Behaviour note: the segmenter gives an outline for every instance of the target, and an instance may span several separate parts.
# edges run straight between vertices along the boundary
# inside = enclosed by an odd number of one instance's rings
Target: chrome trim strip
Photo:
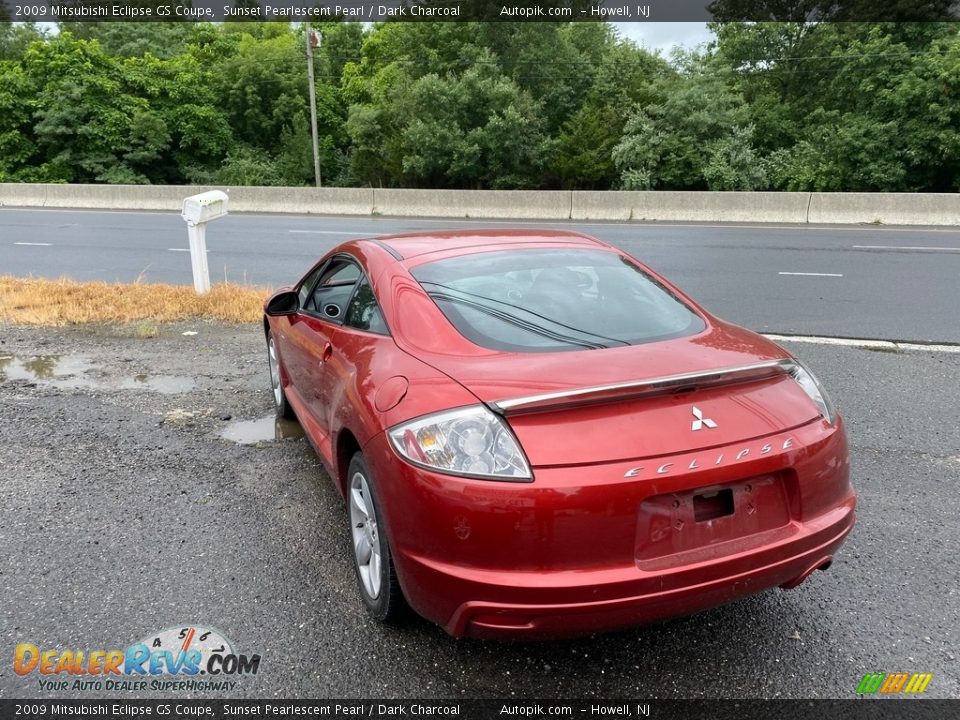
[[[748,375],[756,371],[769,370],[776,370],[787,373],[794,363],[792,359],[782,359],[752,364],[705,371],[700,371],[627,382],[567,390],[502,400],[488,403],[488,407],[497,412],[504,414],[515,411],[562,404],[566,400],[585,399],[589,402],[589,396],[622,391],[636,391],[641,394],[645,391],[656,391],[691,382],[709,382],[728,378],[735,380],[737,375]]]

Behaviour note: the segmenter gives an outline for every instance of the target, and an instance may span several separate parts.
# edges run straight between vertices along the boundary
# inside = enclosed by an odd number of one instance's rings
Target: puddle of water
[[[23,381],[34,382],[41,385],[63,389],[87,388],[131,390],[144,390],[165,394],[178,394],[188,392],[195,388],[195,381],[191,378],[183,376],[141,374],[134,377],[120,380],[100,380],[87,376],[90,372],[98,368],[82,357],[71,355],[46,355],[23,357],[4,354],[0,356],[0,382],[11,381]]]
[[[10,355],[0,355],[0,382],[11,380],[23,380],[65,389],[87,387],[95,387],[97,382],[82,375],[93,369],[92,365],[81,357],[69,355],[47,355],[22,358]]]
[[[128,378],[121,381],[118,388],[128,390],[147,390],[165,394],[179,394],[188,392],[194,389],[196,384],[192,378],[184,376],[139,374],[132,378]]]
[[[254,420],[233,422],[221,432],[221,437],[239,444],[255,444],[261,442],[278,442],[288,439],[298,439],[304,437],[303,429],[298,422],[279,418],[271,415],[266,417]]]

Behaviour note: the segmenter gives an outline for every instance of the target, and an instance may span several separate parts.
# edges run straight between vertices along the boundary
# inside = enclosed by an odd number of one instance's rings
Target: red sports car
[[[293,287],[280,290],[266,302],[264,322],[274,397],[279,414],[297,417],[347,503],[360,596],[376,619],[389,620],[405,602],[455,636],[502,638],[550,637],[614,629],[707,608],[772,587],[794,588],[816,569],[826,569],[854,524],[856,497],[849,480],[848,450],[842,421],[815,377],[783,348],[752,332],[715,318],[654,272],[615,247],[576,232],[459,230],[354,240],[333,249]]]

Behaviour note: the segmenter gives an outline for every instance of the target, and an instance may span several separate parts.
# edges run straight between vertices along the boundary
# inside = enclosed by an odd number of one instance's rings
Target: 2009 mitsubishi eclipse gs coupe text
[[[825,569],[854,524],[856,498],[849,480],[848,450],[841,418],[814,376],[788,352],[767,339],[710,315],[661,277],[621,251],[590,237],[570,232],[461,230],[356,240],[342,244],[317,263],[294,287],[280,290],[266,302],[264,322],[274,397],[279,414],[297,417],[347,502],[358,587],[368,610],[379,620],[391,619],[403,602],[455,635],[499,638],[550,637],[614,629],[704,609],[772,587],[795,587],[816,569]]]

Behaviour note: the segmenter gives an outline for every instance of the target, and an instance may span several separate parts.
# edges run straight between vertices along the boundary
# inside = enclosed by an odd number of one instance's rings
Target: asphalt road
[[[232,420],[270,416],[262,335],[257,327],[225,328],[199,323],[164,328],[160,338],[144,340],[125,330],[0,327],[0,645],[8,659],[0,664],[0,697],[84,697],[80,692],[40,690],[37,676],[17,677],[9,659],[16,643],[33,642],[44,648],[121,649],[156,630],[196,623],[220,630],[244,652],[262,654],[261,673],[240,680],[230,697],[645,698],[853,697],[864,672],[933,672],[926,697],[960,699],[960,541],[956,524],[960,513],[960,425],[957,421],[960,353],[931,351],[877,352],[848,347],[796,344],[790,348],[814,367],[847,418],[855,482],[860,494],[859,523],[831,567],[792,591],[774,590],[709,612],[619,633],[563,642],[503,644],[453,640],[425,621],[412,619],[393,629],[371,622],[355,594],[346,509],[303,438],[243,447],[220,437]],[[123,700],[131,694],[96,692]]]
[[[790,226],[611,223],[532,223],[348,217],[234,215],[210,225],[207,235],[211,278],[274,286],[291,283],[323,252],[348,238],[445,227],[565,227],[584,231],[625,249],[667,276],[714,313],[762,332],[934,342],[960,343],[960,228],[891,228],[879,226]],[[0,274],[73,277],[77,279],[136,280],[190,284],[191,273],[185,225],[176,213],[23,210],[0,208]]]

